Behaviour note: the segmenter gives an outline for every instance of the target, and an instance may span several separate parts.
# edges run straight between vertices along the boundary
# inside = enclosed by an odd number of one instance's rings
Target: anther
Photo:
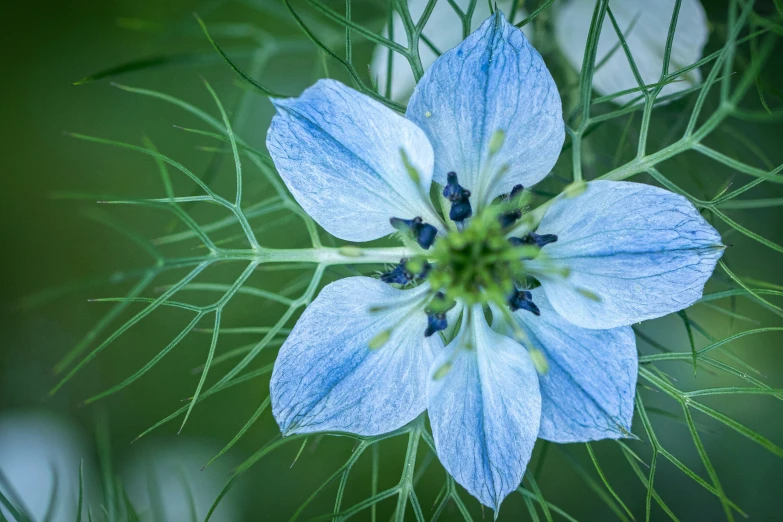
[[[427,317],[428,323],[424,333],[425,337],[429,337],[433,335],[439,331],[445,330],[448,326],[445,312],[440,312],[436,313],[432,312],[427,312]]]
[[[448,325],[446,314],[449,310],[456,306],[456,302],[452,300],[447,300],[444,293],[438,291],[425,311],[428,323],[424,333],[425,337],[429,337],[440,331],[445,330]]]
[[[521,218],[522,214],[521,210],[511,210],[503,212],[498,215],[498,220],[500,224],[503,229],[507,228],[513,225],[517,220]]]
[[[531,291],[521,290],[515,288],[511,295],[508,298],[507,303],[511,311],[525,310],[530,312],[537,316],[540,316],[540,309],[533,303]]]
[[[510,193],[504,196],[504,201],[510,203],[514,201],[519,195],[521,195],[524,190],[524,185],[518,184],[513,187]]]
[[[418,263],[418,266],[410,266],[408,259],[401,259],[399,264],[390,271],[381,274],[380,280],[388,284],[395,284],[406,285],[412,282],[416,279],[424,279],[429,273],[431,269],[431,265],[427,261],[423,261],[423,264]]]
[[[455,222],[461,222],[472,216],[472,207],[469,200],[471,192],[459,185],[457,175],[454,171],[447,174],[447,183],[442,192],[443,196],[451,202],[451,208],[449,214],[450,219]]]
[[[509,238],[509,242],[514,246],[535,246],[542,248],[545,246],[558,240],[558,236],[554,234],[543,234],[541,235],[531,232],[521,238],[514,238],[516,237]]]
[[[516,206],[517,200],[524,190],[524,185],[518,184],[513,187],[510,193],[500,196],[500,200],[503,206],[512,208],[512,209],[501,212],[498,216],[498,220],[502,228],[507,228],[513,225],[522,216],[522,212],[517,208],[513,208],[513,206]]]
[[[391,271],[381,274],[380,280],[388,284],[395,284],[406,285],[415,279],[415,275],[412,273],[406,270],[403,261]]]
[[[402,231],[410,231],[417,242],[424,250],[429,249],[435,241],[437,234],[437,228],[424,222],[421,217],[416,217],[411,220],[407,220],[393,217],[390,220],[391,225],[396,229]]]

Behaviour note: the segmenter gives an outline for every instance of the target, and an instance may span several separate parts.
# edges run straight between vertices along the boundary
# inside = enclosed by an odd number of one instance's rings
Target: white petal
[[[622,32],[645,84],[658,83],[661,73],[669,26],[676,0],[613,0],[609,5]],[[600,95],[607,95],[639,86],[622,47],[614,48],[621,42],[607,14],[603,24],[598,46],[596,64],[600,63],[614,49],[610,57],[594,74],[593,87]],[[705,11],[699,0],[682,0],[671,53],[670,73],[700,60],[709,36]],[[561,50],[576,70],[581,70],[589,29],[596,0],[571,0],[556,11],[555,23],[556,39]],[[698,69],[694,69],[663,88],[661,95],[676,93],[701,83],[701,75]],[[640,93],[631,93],[613,99],[614,103],[623,104],[638,97]]]

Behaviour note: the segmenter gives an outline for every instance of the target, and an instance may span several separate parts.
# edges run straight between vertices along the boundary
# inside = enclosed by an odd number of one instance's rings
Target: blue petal
[[[408,219],[418,216],[436,227],[440,222],[428,199],[434,161],[432,148],[424,133],[414,125],[383,105],[334,80],[321,80],[297,98],[272,100],[278,112],[273,119],[267,138],[267,147],[283,180],[299,204],[327,231],[338,238],[351,241],[368,241],[395,232],[388,220],[392,217]],[[402,156],[406,156],[418,173],[419,183],[413,182]]]
[[[472,192],[479,208],[500,194],[507,193],[517,184],[533,185],[547,175],[557,160],[564,140],[564,127],[560,97],[555,84],[542,58],[527,40],[522,31],[508,23],[502,13],[498,11],[456,48],[442,55],[423,76],[412,95],[406,116],[425,131],[435,150],[435,181],[445,185],[447,172],[456,172],[461,185]],[[490,142],[502,145],[495,155],[491,154]]]
[[[570,275],[566,279],[542,278],[542,284],[549,300],[558,313],[573,323],[586,328],[611,328],[663,316],[690,306],[702,296],[703,288],[723,252],[720,235],[684,197],[653,186],[627,182],[596,181],[588,183],[585,193],[573,198],[560,197],[547,211],[538,229],[540,234],[557,234],[558,241],[544,247],[541,252],[570,268]]]
[[[429,289],[427,284],[410,290],[399,290],[377,280],[365,277],[351,277],[334,282],[324,288],[314,302],[307,308],[282,347],[277,358],[270,383],[273,413],[284,435],[325,431],[340,431],[369,436],[390,432],[410,422],[426,408],[425,392],[428,373],[434,354],[443,346],[439,336],[423,337],[427,322],[422,308]],[[370,341],[389,329],[394,329],[388,341],[377,349],[369,349]]]
[[[441,51],[450,50],[463,40],[463,29],[462,22],[452,6],[454,4],[465,13],[474,4],[471,22],[471,31],[477,29],[491,13],[490,3],[485,1],[456,0],[451,4],[446,1],[437,2],[430,15],[419,43],[419,52],[423,69],[427,70],[439,57],[429,44]],[[377,84],[384,92],[388,80],[389,62],[391,58],[392,74],[390,79],[391,99],[401,102],[407,102],[415,87],[416,83],[407,58],[400,53],[390,52],[388,48],[379,44],[374,49],[371,64],[372,77],[377,78]],[[393,20],[393,40],[403,46],[407,47],[407,38],[404,24],[398,13],[394,11]],[[420,19],[430,0],[408,0],[408,9],[414,20]],[[501,0],[492,3],[505,11],[509,11],[514,3],[519,4],[516,15],[520,20],[526,17],[526,12],[521,6],[522,2],[509,0]],[[522,29],[529,38],[532,33],[533,24],[528,24]],[[389,38],[389,28],[386,24],[381,34],[385,37]]]
[[[476,305],[465,316],[460,334],[435,359],[427,392],[428,410],[436,448],[440,461],[456,481],[485,505],[497,510],[505,497],[519,486],[530,458],[539,428],[541,401],[536,371],[526,350],[512,339],[492,331],[487,323],[481,305]]]
[[[531,291],[533,300],[540,309],[541,316],[522,311],[513,314],[527,337],[526,342],[531,348],[541,350],[546,359],[547,371],[538,377],[543,401],[539,437],[558,443],[583,442],[608,438],[615,439],[627,437],[631,430],[638,365],[638,360],[633,329],[627,326],[604,330],[581,328],[564,319],[552,307],[540,287]]]

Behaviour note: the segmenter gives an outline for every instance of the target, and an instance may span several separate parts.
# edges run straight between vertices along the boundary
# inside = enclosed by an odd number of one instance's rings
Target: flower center
[[[539,308],[533,303],[531,292],[527,290],[533,280],[529,276],[525,264],[539,254],[541,248],[558,240],[557,236],[550,234],[541,235],[531,232],[522,237],[509,237],[514,224],[522,217],[521,205],[524,188],[520,185],[474,216],[470,200],[471,192],[459,184],[456,173],[450,172],[442,194],[452,205],[448,216],[457,226],[447,234],[436,237],[435,228],[422,222],[420,217],[409,221],[393,217],[392,224],[401,231],[407,231],[428,252],[423,255],[401,260],[398,266],[380,276],[384,282],[404,286],[426,279],[430,284],[433,293],[427,309],[428,325],[424,335],[429,336],[447,327],[446,312],[459,302],[466,306],[491,303],[514,311],[523,310],[539,315]]]
[[[467,305],[489,303],[506,304],[517,289],[517,285],[526,282],[525,260],[536,256],[538,248],[533,245],[512,243],[506,238],[510,227],[516,219],[509,218],[506,214],[512,212],[497,205],[483,210],[460,229],[452,231],[435,242],[430,260],[433,266],[427,278],[434,289],[443,292],[448,299],[461,301]]]

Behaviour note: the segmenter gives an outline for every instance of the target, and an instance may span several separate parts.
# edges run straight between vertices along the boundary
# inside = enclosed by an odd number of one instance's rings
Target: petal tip
[[[492,14],[491,18],[499,22],[508,24],[506,17],[502,9],[495,9],[494,13]]]
[[[569,285],[563,285],[555,279],[541,281],[547,296],[556,310],[573,323],[585,328],[604,329],[628,325],[666,315],[686,308],[701,298],[704,288],[723,252],[721,236],[700,214],[695,206],[683,196],[658,187],[632,182],[600,180],[588,182],[584,192],[573,198],[561,197],[547,210],[538,231],[557,234],[561,240],[547,248],[548,253],[570,268]],[[590,298],[591,294],[603,297],[600,301]]]

